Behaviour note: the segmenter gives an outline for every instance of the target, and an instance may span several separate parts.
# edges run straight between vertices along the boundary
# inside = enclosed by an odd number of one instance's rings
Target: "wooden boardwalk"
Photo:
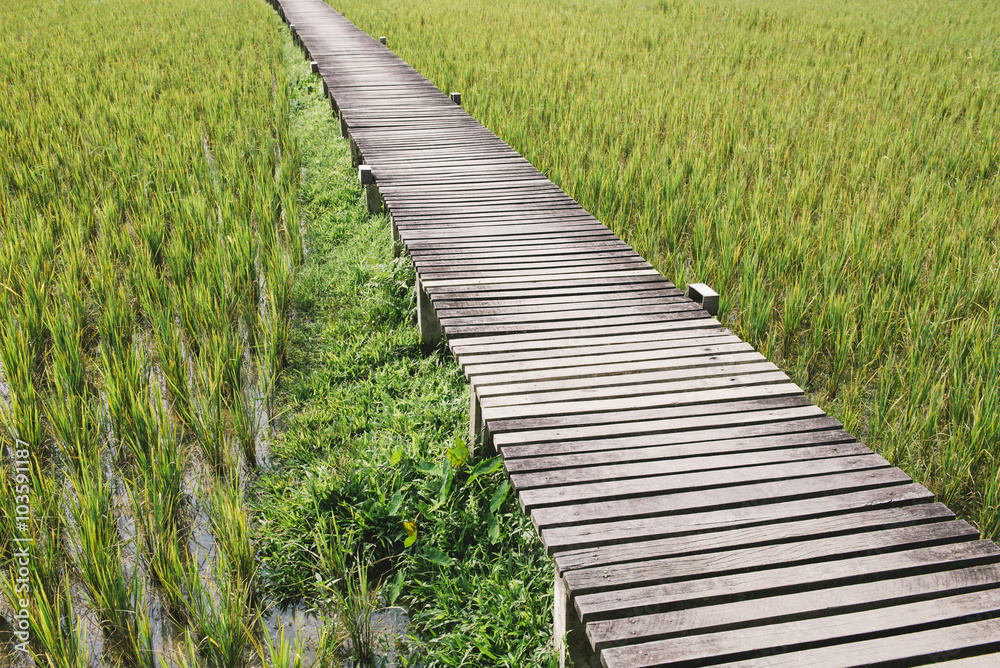
[[[788,377],[693,302],[543,175],[403,61],[319,0],[279,0],[281,10],[316,65],[358,158],[369,166],[398,236],[417,268],[422,335],[431,343],[443,332],[472,385],[472,432],[501,451],[511,482],[556,566],[556,633],[577,666],[750,665],[840,666],[872,664],[974,666],[1000,666],[1000,597],[1000,550],[934,500],[929,492],[870,450],[811,403]]]

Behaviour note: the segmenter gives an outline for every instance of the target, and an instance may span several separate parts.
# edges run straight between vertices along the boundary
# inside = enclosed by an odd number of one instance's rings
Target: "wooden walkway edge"
[[[318,71],[363,173],[370,206],[389,209],[394,233],[417,267],[420,334],[429,346],[444,336],[471,384],[470,436],[500,451],[512,485],[555,564],[555,633],[562,659],[579,667],[708,666],[1000,665],[1000,554],[1000,550],[909,478],[861,443],[813,404],[787,376],[688,298],[625,243],[411,67],[320,0],[272,0]]]

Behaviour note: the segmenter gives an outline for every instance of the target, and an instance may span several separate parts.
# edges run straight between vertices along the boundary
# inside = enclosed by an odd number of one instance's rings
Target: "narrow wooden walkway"
[[[473,387],[473,430],[487,428],[519,497],[556,565],[556,630],[578,666],[751,665],[785,666],[916,665],[947,661],[949,666],[1000,666],[1000,613],[1000,551],[903,473],[870,450],[810,402],[788,377],[712,318],[543,175],[394,54],[319,0],[281,0],[278,6],[315,62],[355,149],[367,165],[418,274],[423,332],[433,338],[438,322]]]

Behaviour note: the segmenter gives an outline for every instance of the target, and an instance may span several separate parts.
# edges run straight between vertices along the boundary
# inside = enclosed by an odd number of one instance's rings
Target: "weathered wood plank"
[[[627,409],[674,406],[798,394],[802,392],[782,371],[751,374],[727,375],[637,386],[644,391],[628,393],[624,396],[608,393],[595,394],[575,390],[530,397],[513,404],[483,401],[484,414],[488,420],[495,420],[581,413],[601,413]]]
[[[796,496],[807,493],[797,486],[801,478],[808,483],[817,482],[812,476],[839,475],[848,472],[887,468],[890,464],[875,453],[849,456],[764,464],[739,469],[735,468],[657,475],[518,490],[518,495],[522,508],[533,513],[548,509],[564,509],[562,516],[552,513],[546,516],[547,520],[554,523],[573,521],[581,511],[581,505],[591,506],[585,510],[596,514],[595,519],[605,519],[621,511],[609,504],[619,502],[629,507],[631,516],[639,517],[663,506],[646,503],[652,494],[670,494],[676,498],[686,494],[689,502],[694,496],[710,497],[720,504],[748,502],[752,499],[740,491],[739,486],[755,486],[753,501],[764,502],[773,497]],[[590,504],[603,504],[600,513]]]
[[[745,668],[766,666],[776,668],[796,666],[820,666],[831,668],[907,661],[906,666],[960,658],[964,655],[1000,652],[1000,618],[993,617],[985,620],[891,636],[832,646],[745,660],[725,664],[734,668]]]
[[[574,570],[638,562],[661,558],[678,557],[777,544],[794,541],[848,535],[859,532],[955,520],[955,514],[941,503],[918,503],[920,504],[871,509],[862,508],[845,513],[770,523],[674,535],[667,538],[608,545],[557,552],[554,557],[558,570],[564,574]]]
[[[882,636],[881,646],[897,646],[895,657],[912,655],[905,639],[891,638],[902,630],[915,630],[937,623],[957,624],[955,628],[961,636],[962,622],[1000,614],[1000,593],[995,588],[980,591],[892,606],[887,608],[824,617],[821,622],[806,620],[699,635],[687,638],[666,640],[607,650],[603,655],[606,664],[611,668],[619,666],[640,667],[669,666],[685,661],[728,660],[757,655],[769,659],[776,653],[801,648],[806,649],[819,643],[838,642],[811,654],[843,658],[838,651],[840,643]],[[1000,623],[993,634],[993,641],[1000,643]],[[781,655],[791,658],[795,653]],[[812,665],[831,665],[825,662]]]
[[[1000,565],[987,565],[893,578],[821,590],[822,604],[817,604],[817,593],[813,591],[686,609],[682,611],[646,615],[592,622],[587,627],[588,637],[596,649],[670,638],[687,637],[695,632],[718,631],[756,624],[773,623],[797,618],[820,619],[826,615],[882,607],[894,602],[903,602],[940,597],[950,592],[955,593],[985,588],[994,588],[1000,585]]]
[[[674,456],[692,456],[700,453],[737,452],[744,450],[767,449],[795,443],[855,441],[854,437],[842,429],[842,425],[832,417],[824,416],[799,418],[788,417],[782,421],[753,423],[730,426],[705,425],[699,429],[614,438],[583,439],[520,445],[510,445],[500,448],[509,472],[540,470],[592,465],[625,459],[639,461]]]
[[[666,456],[660,459],[644,458],[642,451],[630,451],[640,456],[632,457],[617,451],[611,451],[606,461],[617,462],[588,466],[536,469],[528,473],[509,473],[511,485],[518,491],[540,488],[552,489],[559,486],[599,481],[609,481],[704,471],[715,471],[803,460],[866,455],[872,452],[864,444],[844,440],[847,442],[812,444],[801,447],[779,447],[767,442],[764,448],[743,452],[716,454],[698,452],[686,457]]]
[[[629,435],[634,436],[703,429],[709,424],[704,417],[710,415],[712,426],[738,426],[824,416],[823,412],[799,395],[760,400],[738,401],[707,405],[664,408],[562,417],[550,417],[519,420],[498,420],[489,425],[497,447],[541,443],[553,441],[576,441]]]
[[[885,482],[901,484],[877,486],[867,490],[835,492],[831,495],[797,499],[789,501],[714,510],[695,505],[678,514],[671,515],[668,523],[661,516],[641,517],[603,521],[591,521],[581,525],[540,527],[539,532],[549,554],[565,550],[580,549],[681,535],[698,531],[712,531],[833,514],[845,513],[911,503],[928,503],[933,500],[933,494],[918,484],[902,485],[909,479],[903,472],[892,470],[893,478]]]
[[[749,362],[744,364],[708,366],[668,371],[617,375],[592,378],[582,378],[503,385],[488,385],[483,387],[480,396],[484,406],[496,407],[588,399],[599,399],[660,393],[664,387],[684,381],[715,386],[734,385],[732,378],[741,377],[746,379],[746,384],[773,382],[781,379],[771,374],[778,373],[766,363]],[[627,378],[631,374],[637,378]]]
[[[804,590],[817,589],[997,562],[1000,558],[1000,549],[990,541],[981,540],[955,543],[824,562],[688,580],[662,585],[654,585],[576,596],[574,602],[578,613],[584,622],[628,615],[630,610],[643,608],[648,612],[663,612],[751,597],[756,598]]]
[[[686,580],[776,568],[782,568],[900,551],[930,546],[977,540],[980,532],[962,520],[875,530],[826,538],[817,538],[756,547],[740,548],[680,557],[657,559],[569,571],[563,575],[574,596],[640,586],[663,585]]]

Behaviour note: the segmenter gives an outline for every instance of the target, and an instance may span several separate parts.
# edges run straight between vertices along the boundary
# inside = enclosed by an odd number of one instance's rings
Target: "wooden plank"
[[[893,606],[887,608],[825,617],[820,620],[804,620],[738,630],[705,634],[687,638],[658,641],[629,647],[609,649],[601,655],[608,667],[650,667],[674,665],[684,661],[728,660],[754,656],[770,658],[774,653],[809,647],[822,643],[838,642],[811,654],[815,658],[819,652],[843,661],[843,656],[837,650],[845,642],[879,637],[881,647],[896,647],[894,657],[912,656],[912,650],[907,648],[905,638],[896,640],[891,637],[908,630],[919,630],[935,624],[950,624],[944,628],[961,629],[962,622],[1000,615],[1000,592],[994,589],[980,591]],[[989,637],[1000,644],[1000,619]],[[812,665],[831,665],[825,662]],[[793,657],[794,653],[782,656]]]
[[[629,326],[610,326],[552,332],[496,335],[479,337],[451,342],[450,346],[454,355],[488,354],[513,349],[522,351],[533,350],[552,350],[565,347],[586,347],[600,344],[604,341],[611,343],[627,343],[630,336],[634,336],[636,342],[674,338],[686,338],[706,335],[710,331],[721,331],[721,335],[731,334],[713,318],[692,320],[646,323]]]
[[[674,370],[584,378],[484,386],[478,395],[483,406],[507,406],[591,398],[596,399],[648,394],[660,392],[662,388],[680,381],[733,384],[727,377],[742,376],[753,382],[773,382],[775,369],[769,362],[748,362],[741,364],[708,366]]]
[[[636,325],[648,322],[663,322],[690,319],[708,319],[708,314],[702,310],[659,313],[639,313],[623,316],[613,316],[597,317],[597,314],[590,314],[589,318],[548,322],[503,323],[484,325],[452,325],[447,328],[448,336],[477,336],[507,333],[520,333],[544,331],[561,331],[589,327],[601,327],[615,325]]]
[[[529,368],[546,368],[545,363],[554,359],[580,358],[580,364],[594,364],[592,355],[606,355],[622,353],[639,353],[643,351],[667,352],[673,357],[686,356],[683,351],[680,355],[672,354],[679,350],[684,351],[693,347],[741,344],[740,340],[722,327],[706,328],[692,328],[668,332],[653,332],[643,335],[594,338],[589,337],[573,340],[555,339],[544,345],[535,347],[510,346],[503,352],[465,352],[471,349],[483,350],[483,346],[457,345],[461,352],[456,352],[463,370],[507,371]],[[537,361],[529,366],[493,366],[488,369],[482,365],[509,365],[530,360]],[[746,351],[743,347],[731,350]],[[633,358],[610,360],[625,361]],[[715,353],[716,349],[703,352]]]
[[[779,668],[794,666],[823,666],[827,668],[836,668],[859,665],[906,661],[906,665],[916,665],[976,654],[1000,652],[1000,619],[994,617],[984,620],[908,633],[887,638],[876,638],[857,642],[745,660],[726,664],[735,668],[746,668],[764,666]]]
[[[890,464],[878,455],[873,453],[851,456],[762,464],[742,469],[732,468],[573,484],[517,490],[522,509],[531,512],[538,526],[578,523],[582,516],[597,520],[662,513],[678,512],[694,502],[709,503],[708,507],[738,503],[775,501],[809,494],[818,486],[825,491],[835,485],[869,486],[872,476],[858,475],[854,472],[888,468]]]
[[[842,429],[840,422],[827,415],[797,419],[789,417],[778,422],[742,423],[729,427],[705,424],[702,429],[615,438],[606,438],[506,446],[500,448],[508,471],[534,471],[605,463],[611,459],[626,458],[637,461],[673,456],[682,457],[719,452],[738,452],[746,450],[776,448],[795,443],[829,443],[855,440],[853,436]]]
[[[512,473],[508,476],[512,485],[518,491],[600,481],[610,481],[704,471],[719,471],[731,468],[753,467],[768,464],[814,459],[867,455],[872,451],[861,443],[849,441],[830,444],[809,444],[802,447],[777,447],[763,439],[757,439],[769,447],[745,452],[714,454],[693,453],[693,456],[656,459],[642,458],[642,451],[631,450],[627,455],[615,450],[607,453],[609,462],[624,462],[568,468],[550,468],[523,473]],[[639,457],[628,456],[639,453]]]
[[[443,288],[453,288],[459,286],[484,286],[508,283],[516,283],[520,284],[552,282],[558,280],[576,280],[594,278],[612,279],[622,277],[658,275],[655,269],[645,269],[603,270],[596,269],[585,271],[568,271],[560,273],[525,273],[517,276],[441,279],[427,282],[427,290],[433,290]]]
[[[876,509],[900,504],[927,503],[933,500],[933,494],[918,484],[902,484],[909,480],[901,471],[891,470],[892,478],[887,483],[901,483],[896,486],[878,486],[853,492],[849,491],[789,501],[714,510],[700,507],[691,507],[685,512],[670,516],[669,523],[662,516],[642,517],[589,522],[583,525],[542,527],[538,530],[549,554],[561,551],[580,549],[688,534],[694,532],[706,532],[775,522]]]
[[[591,319],[604,319],[634,315],[662,315],[666,317],[677,317],[688,318],[701,314],[701,306],[689,301],[671,302],[647,305],[617,306],[611,305],[604,308],[548,309],[535,312],[511,312],[500,314],[469,317],[462,315],[439,314],[440,321],[447,327],[456,327],[466,325],[515,325],[547,323],[560,323],[566,321],[575,321]],[[524,277],[522,273],[517,277]]]
[[[587,635],[595,649],[690,635],[696,632],[716,631],[801,618],[820,618],[826,615],[881,607],[894,602],[901,603],[939,597],[948,593],[959,593],[1000,586],[1000,565],[990,564],[904,577],[892,578],[822,590],[822,598],[813,591],[686,609],[682,612],[661,613],[593,622],[587,625]]]
[[[941,503],[919,503],[921,504],[871,509],[862,508],[852,512],[780,522],[674,535],[668,538],[561,551],[554,555],[556,566],[563,575],[574,570],[645,561],[652,559],[687,556],[811,539],[848,535],[857,532],[917,525],[954,520],[955,514]]]
[[[534,298],[520,298],[515,295],[505,295],[507,297],[452,300],[434,299],[435,309],[442,317],[484,315],[501,315],[507,313],[544,313],[553,311],[576,310],[584,308],[597,309],[643,306],[670,303],[683,303],[684,297],[672,294],[666,290],[654,289],[626,296],[609,292],[592,294],[562,295]]]
[[[640,392],[613,393],[609,392],[597,394],[574,390],[524,397],[524,400],[513,404],[481,402],[487,420],[496,420],[548,416],[561,416],[584,413],[596,414],[629,409],[676,406],[799,394],[803,391],[781,371],[752,374],[727,375],[637,386]]]
[[[1000,558],[1000,549],[990,541],[981,540],[912,549],[903,551],[841,559],[832,561],[681,581],[662,585],[654,585],[576,596],[573,601],[581,620],[586,623],[593,620],[628,616],[631,610],[643,609],[647,612],[663,612],[748,598],[758,598],[797,591],[823,589],[837,586],[997,562]]]
[[[735,547],[729,550],[574,570],[564,574],[564,579],[573,596],[641,586],[662,585],[694,579],[770,569],[831,562],[838,559],[853,558],[947,544],[978,540],[979,532],[964,521],[950,521],[875,530],[825,538],[813,538],[755,547]]]
[[[683,491],[663,494],[649,493],[641,497],[591,501],[574,505],[541,507],[531,510],[532,521],[539,530],[561,528],[627,519],[635,520],[689,513],[697,510],[704,513],[729,508],[736,511],[747,504],[773,504],[811,497],[846,493],[874,488],[901,485],[912,481],[899,468],[863,468],[858,471],[836,472],[822,475],[717,488],[710,494],[699,491]]]
[[[799,395],[758,400],[738,401],[708,405],[628,411],[600,414],[537,418],[521,420],[497,420],[489,424],[494,442],[499,448],[510,445],[537,444],[549,441],[574,441],[631,435],[638,436],[649,434],[702,429],[708,426],[704,416],[711,416],[711,426],[735,426],[824,416],[822,411]]]
[[[694,345],[673,345],[663,346],[658,343],[610,346],[600,351],[585,351],[591,353],[572,356],[529,356],[525,359],[514,358],[510,361],[496,361],[463,365],[463,369],[470,378],[522,371],[533,371],[582,366],[608,365],[625,362],[649,362],[672,359],[722,355],[728,353],[742,353],[753,352],[752,346],[741,341],[736,336],[713,337],[712,341]],[[473,380],[477,385],[482,384],[479,380]]]

